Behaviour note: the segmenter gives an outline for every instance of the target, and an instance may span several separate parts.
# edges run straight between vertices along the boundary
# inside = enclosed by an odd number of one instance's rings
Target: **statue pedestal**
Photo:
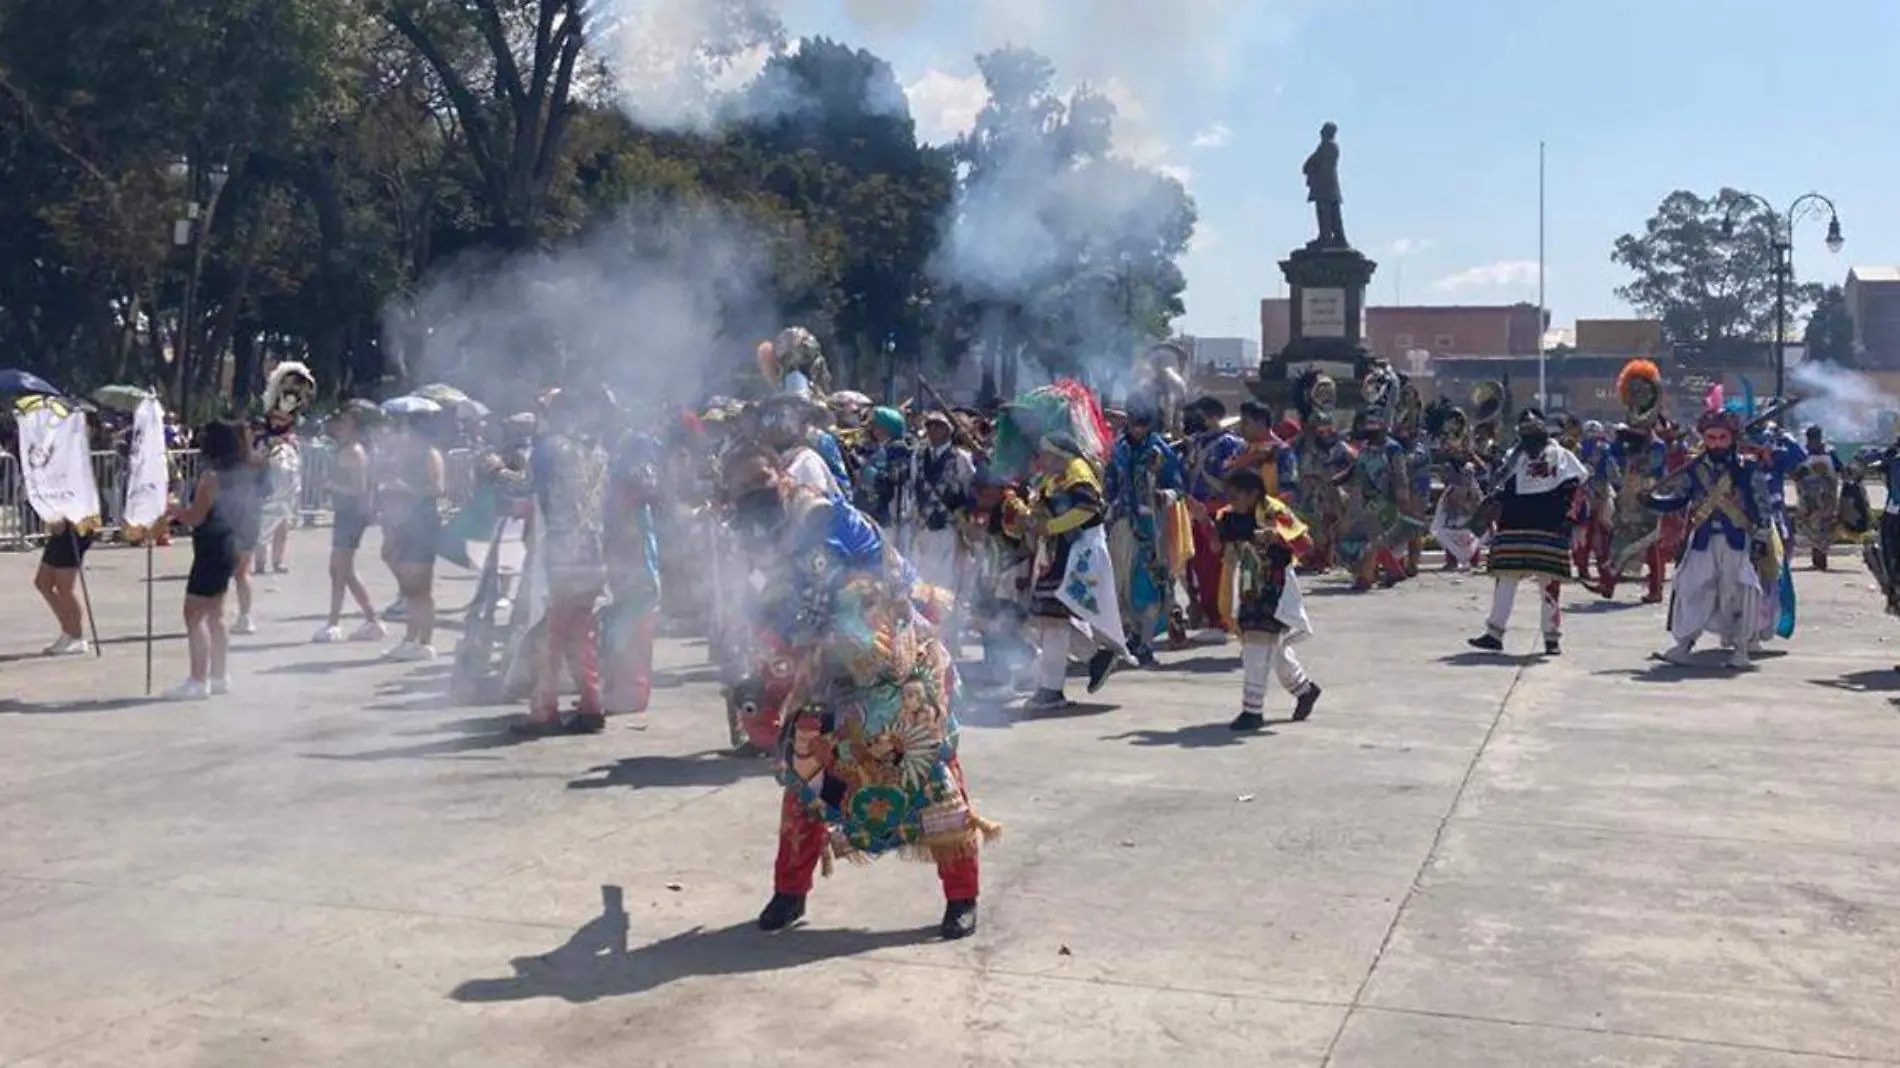
[[[1376,270],[1376,263],[1351,247],[1308,247],[1294,251],[1279,264],[1290,289],[1290,339],[1284,349],[1263,359],[1257,379],[1248,385],[1256,397],[1278,410],[1290,403],[1290,387],[1297,369],[1320,363],[1338,381],[1340,405],[1346,407],[1356,406],[1359,383],[1364,376],[1370,357],[1363,338],[1365,291]]]

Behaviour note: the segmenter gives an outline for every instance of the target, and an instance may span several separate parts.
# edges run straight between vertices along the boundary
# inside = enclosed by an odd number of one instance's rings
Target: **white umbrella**
[[[442,409],[441,405],[424,397],[410,395],[393,398],[382,403],[382,409],[386,415],[399,416],[440,413]]]

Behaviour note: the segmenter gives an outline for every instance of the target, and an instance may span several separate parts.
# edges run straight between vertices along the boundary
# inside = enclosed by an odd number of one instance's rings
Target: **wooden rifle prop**
[[[919,375],[917,380],[921,390],[944,412],[951,424],[953,444],[970,452],[973,457],[985,454],[983,450],[967,427],[962,416],[948,403],[937,389],[926,379]]]

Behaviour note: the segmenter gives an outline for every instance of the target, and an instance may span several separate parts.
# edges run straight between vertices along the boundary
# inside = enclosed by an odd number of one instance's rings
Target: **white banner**
[[[146,398],[134,412],[128,459],[126,493],[123,522],[128,529],[141,530],[152,527],[164,517],[169,507],[169,475],[165,445],[163,408],[156,398]]]
[[[57,398],[38,396],[22,399],[18,406],[18,426],[25,487],[31,505],[43,522],[89,526],[96,523],[100,514],[100,499],[90,463],[90,444],[85,413]]]

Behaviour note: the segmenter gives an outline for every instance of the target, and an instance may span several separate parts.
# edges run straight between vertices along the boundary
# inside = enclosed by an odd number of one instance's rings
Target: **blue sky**
[[[1188,260],[1188,332],[1257,337],[1257,299],[1281,292],[1277,260],[1312,233],[1299,167],[1323,120],[1340,124],[1347,235],[1382,264],[1372,290],[1374,303],[1485,303],[1536,299],[1538,140],[1547,142],[1547,295],[1555,322],[1628,313],[1611,292],[1627,275],[1607,258],[1616,235],[1637,229],[1668,191],[1739,186],[1782,204],[1814,188],[1838,203],[1849,244],[1837,258],[1821,247],[1822,225],[1811,221],[1797,233],[1796,270],[1804,277],[1839,282],[1849,265],[1900,263],[1900,95],[1892,86],[1900,49],[1900,0],[1309,0],[967,0],[788,0],[785,16],[792,33],[825,33],[869,48],[894,62],[924,131],[943,136],[981,105],[970,56],[1005,41],[1032,46],[1056,59],[1061,76],[1107,86],[1128,112],[1127,153],[1182,173],[1200,208],[1201,231]]]

